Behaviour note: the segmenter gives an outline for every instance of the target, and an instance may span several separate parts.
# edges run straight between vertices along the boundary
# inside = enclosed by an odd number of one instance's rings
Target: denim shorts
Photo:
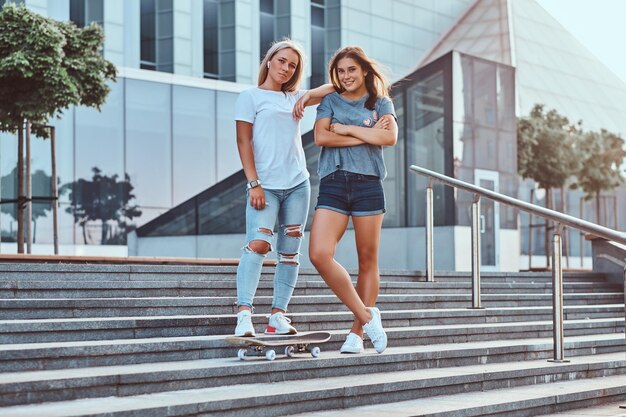
[[[321,179],[319,188],[319,192],[316,209],[326,209],[350,216],[369,216],[385,213],[385,198],[381,179],[376,176],[353,173],[348,171],[338,170],[328,175]]]

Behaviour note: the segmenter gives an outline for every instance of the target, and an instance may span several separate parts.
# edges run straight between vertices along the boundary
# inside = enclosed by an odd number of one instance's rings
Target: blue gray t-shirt
[[[343,170],[355,173],[377,176],[383,180],[386,176],[386,170],[383,158],[383,146],[364,144],[350,147],[322,147],[318,167],[318,176],[322,178],[338,170]],[[324,97],[317,109],[316,120],[331,118],[331,123],[340,123],[346,125],[366,127],[373,127],[382,115],[390,114],[396,117],[392,101],[387,97],[382,97],[377,100],[373,110],[365,109],[365,103],[369,95],[367,95],[358,100],[350,100],[343,98],[339,93],[335,92]]]

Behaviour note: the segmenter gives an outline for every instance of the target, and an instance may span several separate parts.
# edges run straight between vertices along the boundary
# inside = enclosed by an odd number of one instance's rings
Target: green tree
[[[27,121],[33,124],[33,133],[42,138],[48,138],[48,130],[42,127],[53,117],[61,117],[63,111],[73,105],[83,105],[100,109],[109,91],[107,80],[116,81],[116,70],[113,64],[103,58],[101,52],[103,41],[103,32],[96,23],[81,29],[69,22],[59,22],[32,12],[23,5],[6,4],[0,13],[0,131],[18,134],[18,252],[23,254],[23,210],[25,202],[23,180],[23,131]]]
[[[518,156],[518,173],[522,178],[534,180],[537,185],[545,190],[545,206],[552,209],[551,189],[555,188],[559,189],[564,187],[566,183],[579,169],[579,159],[576,148],[577,140],[580,134],[580,122],[576,125],[571,124],[567,118],[561,115],[555,109],[544,112],[544,105],[536,104],[531,111],[529,116],[518,119],[517,128]],[[546,219],[545,226],[545,242],[547,262],[549,264],[549,234],[550,222]]]
[[[533,180],[546,191],[546,206],[551,207],[549,199],[549,191],[553,188],[562,188],[570,177],[576,174],[579,168],[579,159],[576,148],[577,140],[580,134],[580,125],[572,125],[567,118],[559,114],[556,110],[544,111],[544,105],[536,104],[530,113],[529,117],[519,118],[517,126],[518,152],[518,173],[524,178]]]
[[[136,217],[140,217],[142,213],[137,206],[129,204],[136,197],[132,192],[134,188],[130,182],[130,178],[127,173],[123,181],[118,181],[118,175],[108,176],[102,174],[100,169],[94,167],[91,181],[82,178],[74,182],[61,186],[60,193],[68,192],[72,205],[65,210],[69,213],[73,214],[75,222],[82,227],[84,243],[89,243],[86,230],[87,222],[100,220],[102,225],[101,234],[101,244],[123,244],[126,235],[134,226],[126,223]],[[117,223],[118,228],[123,233],[116,233],[111,227],[112,222]]]
[[[585,199],[589,200],[595,197],[596,205],[596,222],[600,224],[600,195],[602,191],[611,190],[624,183],[624,178],[622,174],[622,165],[626,156],[626,152],[624,149],[624,141],[620,136],[603,129],[599,132],[587,132],[582,136],[579,146],[580,157],[582,161],[577,177],[578,186],[586,193]]]

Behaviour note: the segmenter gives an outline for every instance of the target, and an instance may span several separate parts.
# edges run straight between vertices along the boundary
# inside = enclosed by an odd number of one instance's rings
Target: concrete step
[[[228,365],[202,373],[209,378],[224,371],[221,384],[211,387],[184,389],[184,381],[177,380],[175,391],[154,392],[154,383],[163,386],[162,375],[156,368],[139,370],[124,377],[117,371],[106,382],[110,388],[98,386],[95,391],[74,386],[70,389],[54,389],[71,371],[59,372],[50,379],[27,381],[29,375],[15,375],[12,380],[3,375],[7,390],[2,401],[22,399],[32,404],[3,408],[3,416],[32,415],[61,416],[84,414],[86,409],[90,415],[113,416],[130,415],[207,415],[218,412],[222,417],[248,414],[258,416],[273,416],[410,400],[446,395],[515,388],[531,385],[542,388],[545,394],[551,391],[554,383],[561,381],[586,380],[586,393],[595,380],[601,379],[604,393],[620,395],[626,394],[626,361],[621,353],[616,353],[575,357],[568,363],[549,363],[545,359],[495,363],[481,363],[451,367],[420,367],[419,353],[405,352],[408,369],[398,370],[386,364],[380,367],[375,365],[394,357],[394,352],[382,354],[359,355],[346,358],[301,359],[272,362],[261,361],[238,364],[230,369],[249,374],[257,372],[250,384],[224,385],[231,378]],[[53,387],[52,395],[42,395],[51,402],[37,404],[38,388]],[[85,395],[96,398],[77,400],[62,399],[68,395]],[[15,390],[23,384],[29,384],[31,391]],[[343,370],[345,375],[326,375],[337,370]],[[80,381],[92,386],[88,377]],[[150,393],[140,394],[148,387],[152,388]],[[221,361],[207,361],[215,365]],[[131,387],[126,392],[125,382]],[[361,366],[350,364],[362,362]]]
[[[543,384],[480,392],[474,392],[430,397],[414,400],[339,409],[328,411],[314,411],[301,414],[291,414],[287,417],[345,417],[362,416],[425,417],[452,417],[461,416],[465,417],[510,416],[521,417],[526,416],[549,417],[626,417],[626,410],[618,408],[626,401],[626,382],[623,374],[600,378],[554,382],[546,388]]]
[[[58,369],[165,361],[187,360],[203,358],[215,358],[234,357],[236,349],[224,342],[224,335],[200,336],[189,336],[179,337],[154,337],[130,339],[87,340],[64,342],[64,341],[41,343],[13,343],[0,345],[0,368],[7,372],[29,370]],[[424,346],[446,343],[463,343],[481,341],[498,341],[541,338],[552,338],[552,323],[548,321],[543,322],[466,324],[401,327],[387,327],[389,346],[393,347],[419,345]],[[597,337],[597,350],[611,351],[625,347],[623,337],[619,337],[624,327],[624,318],[567,321],[563,324],[567,338],[587,337],[592,338]],[[347,330],[343,329],[330,330],[333,334],[331,341],[327,343],[325,349],[338,350],[345,338]],[[598,340],[604,340],[608,345],[604,346]]]
[[[207,335],[225,335],[232,334],[236,321],[234,314],[220,315],[130,317],[105,317],[89,318],[0,320],[0,344],[61,342],[66,341],[149,338],[154,337],[173,337]],[[383,310],[382,315],[386,327],[399,327],[433,325],[462,325],[537,321],[552,321],[551,307],[544,307],[513,307],[474,309],[465,308],[445,309]],[[302,332],[310,331],[343,330],[350,328],[353,321],[353,315],[348,311],[341,312],[323,312],[289,313],[293,324]],[[624,320],[624,308],[623,304],[610,305],[564,306],[564,320],[615,319]],[[263,331],[267,321],[267,316],[262,314],[253,314],[253,323],[258,331]]]
[[[183,279],[187,281],[196,280],[200,281],[215,280],[234,280],[236,275],[236,266],[166,265],[126,265],[35,263],[1,263],[0,268],[0,281],[63,281],[72,280],[95,281],[174,281]],[[551,272],[483,272],[480,279],[484,282],[518,282],[522,281],[541,282],[551,282]],[[384,281],[396,281],[413,282],[426,281],[425,271],[405,270],[383,270],[380,277]],[[564,272],[564,282],[606,281],[606,274],[589,272]],[[444,282],[454,281],[471,282],[470,272],[443,271],[435,271],[435,281]],[[321,280],[316,271],[310,268],[300,268],[300,280]],[[267,266],[262,269],[262,280],[272,280],[275,267]],[[351,269],[347,271],[355,278],[358,274],[358,270]]]
[[[543,414],[536,417],[582,417],[586,416],[603,417],[626,417],[626,404],[623,400],[619,402],[603,403],[599,405],[588,407],[584,409],[573,409],[565,411],[547,414]]]
[[[143,297],[139,298],[76,298],[54,299],[0,299],[0,319],[66,318],[93,317],[149,316],[180,315],[225,314],[234,313],[235,297]],[[471,306],[471,295],[453,294],[380,294],[377,304],[382,310],[455,308]],[[552,304],[552,296],[548,294],[483,294],[481,298],[483,307],[531,306],[547,306]],[[289,307],[291,312],[329,311],[346,311],[347,309],[335,295],[307,295],[292,297]],[[615,292],[611,293],[572,293],[564,295],[564,305],[617,304],[623,301],[623,293]],[[272,302],[272,297],[260,296],[255,298],[255,305],[258,309],[269,310]]]
[[[553,358],[552,341],[538,339],[509,343],[498,341],[488,343],[482,342],[398,348],[391,348],[382,355],[376,355],[371,348],[366,355],[342,355],[337,352],[338,346],[323,344],[324,354],[319,360],[307,361],[308,355],[298,355],[298,360],[278,360],[272,364],[261,358],[252,358],[243,363],[234,358],[236,349],[230,348],[232,355],[225,359],[172,361],[130,365],[64,369],[60,370],[6,373],[0,374],[0,405],[4,406],[34,402],[39,402],[112,395],[124,396],[181,389],[191,389],[243,384],[258,380],[269,382],[279,381],[322,378],[370,373],[459,366]],[[614,352],[620,346],[612,335],[603,335],[596,338],[585,337],[566,341],[567,357],[574,360],[576,356],[587,354],[593,349],[599,347],[598,353]],[[271,371],[272,376],[266,376]]]
[[[0,281],[0,298],[13,299],[65,298],[178,297],[211,296],[217,295],[231,297],[236,297],[236,284],[234,280],[186,281],[181,279],[173,281],[87,281],[82,280],[70,281]],[[471,282],[404,282],[382,281],[380,290],[381,294],[432,293],[467,294],[471,293]],[[514,293],[519,294],[552,294],[552,284],[547,282],[481,282],[481,293],[486,294]],[[593,282],[565,282],[564,293],[601,293],[620,292],[622,288],[617,284]],[[323,281],[307,281],[299,280],[293,295],[332,295],[331,291]],[[257,291],[257,296],[271,296],[273,292],[273,282],[266,280],[260,282]]]

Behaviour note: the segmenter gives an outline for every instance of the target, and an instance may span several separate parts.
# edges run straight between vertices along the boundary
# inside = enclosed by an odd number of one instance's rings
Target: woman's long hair
[[[258,80],[258,86],[264,83],[268,75],[268,63],[278,51],[285,49],[292,49],[298,56],[298,63],[292,77],[286,82],[282,84],[281,91],[286,92],[292,92],[298,89],[302,79],[304,64],[304,53],[302,47],[291,39],[285,38],[286,39],[273,43],[267,52],[260,65]]]
[[[345,91],[340,82],[337,70],[337,66],[339,61],[344,58],[350,58],[357,62],[363,71],[367,73],[365,77],[365,85],[370,97],[365,102],[365,107],[370,110],[374,110],[375,102],[381,97],[390,97],[390,85],[388,81],[381,71],[377,62],[366,55],[362,48],[355,46],[347,46],[337,51],[331,59],[329,63],[329,78],[337,92],[341,93]]]

